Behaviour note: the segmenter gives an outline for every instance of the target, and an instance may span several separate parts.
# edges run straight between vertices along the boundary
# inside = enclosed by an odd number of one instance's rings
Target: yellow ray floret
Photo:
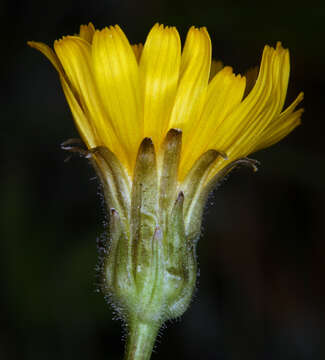
[[[215,149],[226,154],[225,158],[217,160],[211,173],[211,177],[232,161],[278,142],[300,124],[301,110],[294,110],[304,97],[301,92],[291,105],[283,111],[290,71],[289,53],[279,42],[275,48],[265,46],[259,70],[246,77],[234,74],[232,68],[211,60],[211,41],[206,28],[190,28],[183,48],[176,28],[156,24],[149,33],[144,45],[131,45],[118,25],[98,31],[90,24],[81,26],[79,35],[64,37],[54,43],[54,51],[43,43],[29,42],[29,45],[41,51],[51,62],[59,74],[64,91],[80,134],[88,148],[104,146],[110,149],[124,165],[129,174],[133,174],[137,151],[143,138],[150,136],[158,153],[168,129],[177,128],[183,132],[183,142],[179,173],[179,181],[183,179],[194,163],[206,150]]]

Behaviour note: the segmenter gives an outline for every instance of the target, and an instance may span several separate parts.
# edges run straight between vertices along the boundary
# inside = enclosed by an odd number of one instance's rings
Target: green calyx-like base
[[[203,211],[208,195],[218,181],[236,166],[242,164],[255,165],[254,161],[247,159],[240,159],[226,166],[215,178],[208,182],[208,175],[217,158],[224,155],[215,150],[209,150],[198,159],[182,182],[178,182],[178,172],[181,150],[182,133],[172,128],[167,135],[158,155],[150,138],[145,138],[139,148],[132,180],[115,155],[106,147],[99,147],[86,151],[70,146],[72,142],[64,143],[64,149],[81,152],[90,158],[101,181],[106,202],[110,216],[109,239],[101,265],[102,283],[102,290],[109,298],[114,307],[127,323],[129,330],[129,338],[126,355],[128,359],[148,359],[158,330],[165,321],[182,315],[189,305],[195,288],[197,269],[195,249],[200,232]]]
[[[109,150],[104,148],[97,148],[94,153],[97,170],[101,177],[110,213],[110,238],[108,252],[103,264],[103,291],[110,295],[112,301],[128,323],[133,323],[135,318],[145,324],[155,323],[159,326],[166,320],[182,315],[188,306],[195,288],[196,272],[195,243],[186,235],[184,219],[184,193],[180,191],[177,176],[181,146],[181,132],[174,130],[167,135],[162,156],[158,158],[151,140],[146,137],[140,145],[134,171],[133,179],[129,180],[126,171]]]

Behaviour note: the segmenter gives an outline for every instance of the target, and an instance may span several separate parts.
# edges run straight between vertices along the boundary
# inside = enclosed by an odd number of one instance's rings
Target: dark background
[[[264,43],[273,44],[279,39],[290,49],[292,69],[288,97],[290,103],[301,89],[305,92],[303,124],[283,142],[252,156],[263,163],[256,175],[246,169],[236,170],[211,199],[204,222],[203,236],[199,243],[200,274],[197,291],[191,307],[180,321],[169,323],[160,338],[153,359],[265,359],[290,360],[323,359],[325,355],[325,303],[324,277],[325,271],[324,214],[325,210],[324,117],[325,58],[324,35],[325,6],[323,1],[294,2],[286,1],[220,1],[126,0],[86,1],[58,0],[53,2],[29,1],[1,1],[2,14],[1,69],[3,73],[1,88],[1,156],[0,217],[2,234],[0,245],[0,359],[122,359],[123,350],[121,322],[112,320],[112,312],[96,289],[95,269],[96,261],[96,240],[104,231],[102,206],[94,173],[85,160],[77,157],[66,163],[67,154],[60,150],[60,142],[77,135],[55,71],[42,55],[26,46],[27,39],[51,43],[60,36],[77,32],[80,24],[93,21],[96,27],[119,23],[132,43],[142,41],[155,21],[177,26],[183,38],[190,25],[207,26],[213,42],[214,55],[240,72],[259,63]]]

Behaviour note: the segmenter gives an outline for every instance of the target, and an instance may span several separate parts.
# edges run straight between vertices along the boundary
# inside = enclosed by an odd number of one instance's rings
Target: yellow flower
[[[128,339],[125,359],[149,359],[158,330],[163,323],[169,319],[181,316],[189,305],[195,288],[197,271],[196,246],[200,233],[203,209],[209,193],[222,177],[239,164],[246,163],[251,164],[251,160],[245,158],[248,154],[271,145],[286,136],[299,124],[302,110],[294,110],[304,96],[301,92],[294,102],[283,111],[289,76],[289,52],[278,43],[275,48],[265,46],[258,74],[256,70],[249,71],[246,76],[234,75],[232,68],[211,60],[211,42],[206,28],[190,28],[183,48],[176,28],[157,24],[151,30],[144,45],[131,45],[118,25],[98,31],[91,23],[80,27],[79,35],[64,37],[54,43],[54,51],[42,43],[30,42],[29,45],[41,51],[52,63],[60,75],[62,86],[80,134],[88,149],[86,153],[92,162],[100,179],[110,216],[109,235],[101,260],[102,290],[128,325]]]
[[[290,71],[289,52],[278,43],[276,49],[265,45],[257,79],[249,80],[251,89],[246,88],[246,77],[235,75],[231,67],[211,61],[211,41],[206,28],[190,28],[183,48],[176,28],[156,24],[151,30],[144,45],[131,45],[118,25],[97,31],[91,23],[81,26],[79,35],[65,37],[54,42],[54,51],[44,44],[33,42],[28,43],[45,54],[59,73],[63,88],[81,137],[89,149],[104,145],[114,153],[132,178],[139,145],[145,137],[152,138],[158,157],[168,129],[178,129],[182,131],[182,147],[178,178],[182,182],[197,159],[209,149],[215,149],[226,156],[217,159],[208,176],[208,181],[228,164],[251,153],[276,143],[298,126],[303,109],[295,111],[304,94],[299,94],[295,101],[283,111]]]

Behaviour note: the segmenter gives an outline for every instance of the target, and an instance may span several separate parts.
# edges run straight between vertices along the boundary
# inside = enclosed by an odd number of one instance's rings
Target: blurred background
[[[2,72],[1,99],[2,132],[0,204],[1,237],[0,246],[0,359],[122,359],[124,343],[122,326],[96,289],[95,267],[97,260],[96,240],[104,231],[103,205],[98,194],[98,185],[94,172],[87,161],[77,156],[65,163],[66,154],[60,148],[60,143],[77,134],[55,71],[44,57],[26,45],[27,40],[43,41],[49,44],[61,36],[78,32],[79,25],[91,21],[100,28],[110,24],[120,24],[132,43],[143,42],[151,26],[156,22],[177,26],[183,39],[190,25],[207,26],[212,39],[214,55],[239,73],[259,63],[263,46],[281,40],[290,50],[292,67],[288,98],[290,103],[302,89],[305,93],[303,124],[284,141],[252,156],[262,163],[256,175],[247,169],[235,170],[210,199],[204,220],[203,234],[198,247],[200,270],[197,291],[191,307],[180,321],[168,323],[157,343],[152,359],[241,359],[290,360],[325,359],[325,292],[324,288],[325,262],[325,213],[324,120],[325,56],[324,38],[325,3],[321,1],[228,1],[125,0],[87,1],[58,0],[54,2],[1,0],[1,12],[3,21],[1,68]]]

